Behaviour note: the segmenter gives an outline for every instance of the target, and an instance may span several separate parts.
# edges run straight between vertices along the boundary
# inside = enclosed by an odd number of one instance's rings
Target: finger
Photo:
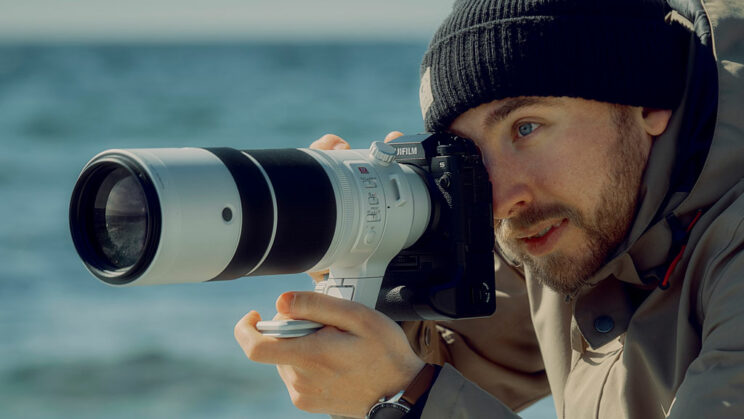
[[[402,132],[398,131],[393,131],[389,133],[386,135],[384,142],[386,142],[386,143],[394,140],[404,135]]]
[[[329,274],[329,269],[324,269],[326,270],[313,272],[308,272],[308,275],[312,278],[315,283],[321,282],[327,279]]]
[[[320,138],[312,143],[309,147],[314,149],[331,150],[341,150],[350,149],[350,145],[344,140],[340,137],[336,135],[332,134],[325,134]]]
[[[278,365],[277,367],[280,377],[284,382],[293,405],[299,409],[312,413],[327,413],[328,399],[323,395],[328,391],[316,383],[312,378],[308,378],[299,373],[298,369],[292,366]]]
[[[274,317],[272,319],[273,321],[290,320],[295,320],[291,318],[286,314],[282,313],[276,313]]]
[[[375,332],[382,322],[393,322],[389,318],[361,304],[343,299],[314,292],[289,292],[279,296],[276,303],[277,311],[294,319],[309,320],[332,326],[359,336],[365,336]]]
[[[242,318],[235,326],[235,338],[248,358],[256,362],[270,364],[300,365],[306,361],[300,356],[308,349],[308,345],[304,339],[281,339],[265,336],[256,329],[256,323],[262,319],[256,311],[251,311]]]

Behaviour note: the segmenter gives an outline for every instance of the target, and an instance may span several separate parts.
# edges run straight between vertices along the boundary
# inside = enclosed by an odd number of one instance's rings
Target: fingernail
[[[332,148],[335,150],[346,150],[347,148],[347,146],[343,143],[338,143]]]

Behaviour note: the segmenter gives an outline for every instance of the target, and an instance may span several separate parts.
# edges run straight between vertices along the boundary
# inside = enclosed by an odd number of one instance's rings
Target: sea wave
[[[298,412],[289,412],[279,415],[268,407],[272,405],[287,405],[286,391],[278,379],[274,368],[245,362],[235,365],[215,359],[177,356],[161,350],[146,350],[116,359],[75,358],[18,365],[0,373],[0,402],[4,417],[251,417],[276,417],[305,416]]]

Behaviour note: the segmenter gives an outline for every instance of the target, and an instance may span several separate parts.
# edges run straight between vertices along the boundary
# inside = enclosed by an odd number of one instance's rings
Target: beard
[[[612,106],[612,117],[616,130],[616,136],[606,156],[609,169],[600,190],[600,198],[591,213],[586,214],[571,206],[559,203],[531,206],[512,218],[495,221],[496,242],[503,255],[509,260],[523,266],[527,275],[557,292],[567,295],[575,295],[600,268],[607,262],[610,255],[627,235],[637,208],[640,184],[648,157],[641,146],[646,134],[634,123],[629,109],[621,106]],[[580,245],[576,256],[570,256],[557,251],[538,257],[532,257],[519,246],[518,239],[508,239],[506,232],[525,229],[539,222],[564,218],[583,232],[586,239]]]

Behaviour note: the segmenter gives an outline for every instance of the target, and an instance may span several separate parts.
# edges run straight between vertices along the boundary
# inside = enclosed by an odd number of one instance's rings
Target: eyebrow
[[[502,99],[502,104],[491,111],[484,121],[484,125],[488,128],[506,119],[510,114],[523,107],[539,105],[554,105],[559,102],[554,98],[544,97],[515,97],[515,98]]]

